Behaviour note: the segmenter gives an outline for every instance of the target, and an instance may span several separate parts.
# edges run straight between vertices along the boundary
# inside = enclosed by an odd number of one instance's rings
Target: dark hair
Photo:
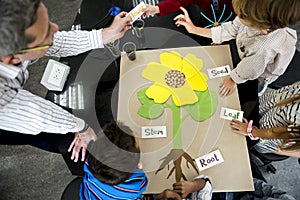
[[[238,17],[248,22],[252,25],[257,28],[268,29],[274,30],[279,28],[283,28],[294,24],[300,20],[300,0],[233,0],[232,3],[234,10]]]
[[[105,184],[114,185],[120,184],[129,178],[136,168],[139,162],[140,158],[140,152],[138,147],[134,136],[132,130],[128,127],[116,122],[112,122],[104,126],[103,131],[93,145],[89,151],[88,161],[88,165],[90,170],[95,177]]]
[[[41,0],[0,0],[0,43],[0,57],[16,53],[20,49],[26,48],[28,43],[32,42],[35,38],[25,36],[25,30],[33,24],[34,24],[37,18],[36,12],[40,4]]]

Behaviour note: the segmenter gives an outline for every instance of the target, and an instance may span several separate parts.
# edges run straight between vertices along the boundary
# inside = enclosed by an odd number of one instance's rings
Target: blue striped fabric
[[[124,182],[118,185],[112,186],[101,182],[93,176],[88,167],[85,163],[84,168],[85,175],[82,182],[80,188],[80,200],[103,200],[112,199],[133,200],[138,198],[145,190],[148,184],[147,178],[144,172],[140,169],[136,169],[134,173]]]

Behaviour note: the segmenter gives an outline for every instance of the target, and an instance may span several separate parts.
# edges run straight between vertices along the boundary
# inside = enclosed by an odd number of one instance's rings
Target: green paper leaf
[[[193,119],[200,122],[205,120],[212,116],[216,110],[218,102],[217,95],[215,92],[208,90],[207,90],[203,92],[195,91],[195,92],[198,97],[198,102],[194,103],[196,104],[186,105],[182,107],[190,114],[190,115]]]
[[[163,114],[164,110],[164,106],[162,104],[158,104],[149,102],[141,106],[137,113],[141,116],[148,119],[154,119],[159,117]]]
[[[147,97],[147,95],[145,93],[148,88],[145,88],[143,89],[139,91],[138,90],[137,96],[139,100],[142,104],[147,104],[145,103],[153,102],[154,104],[154,100]]]

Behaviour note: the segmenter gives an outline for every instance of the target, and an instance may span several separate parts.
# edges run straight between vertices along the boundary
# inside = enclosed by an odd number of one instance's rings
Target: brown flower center
[[[185,75],[181,72],[176,70],[172,70],[168,72],[165,77],[165,81],[167,85],[174,88],[178,88],[183,86],[186,81]]]

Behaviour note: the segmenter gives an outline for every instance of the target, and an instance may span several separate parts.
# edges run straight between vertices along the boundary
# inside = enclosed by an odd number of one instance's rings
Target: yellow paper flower
[[[192,54],[188,54],[182,59],[181,55],[175,51],[170,52],[165,52],[160,55],[160,63],[156,62],[150,62],[142,73],[142,76],[147,79],[155,83],[147,89],[146,94],[149,98],[154,99],[154,103],[164,103],[168,100],[171,94],[176,106],[180,106],[188,104],[192,104],[198,101],[198,98],[194,91],[205,91],[208,87],[206,82],[208,78],[206,74],[201,72],[200,71],[203,66],[203,61]]]

